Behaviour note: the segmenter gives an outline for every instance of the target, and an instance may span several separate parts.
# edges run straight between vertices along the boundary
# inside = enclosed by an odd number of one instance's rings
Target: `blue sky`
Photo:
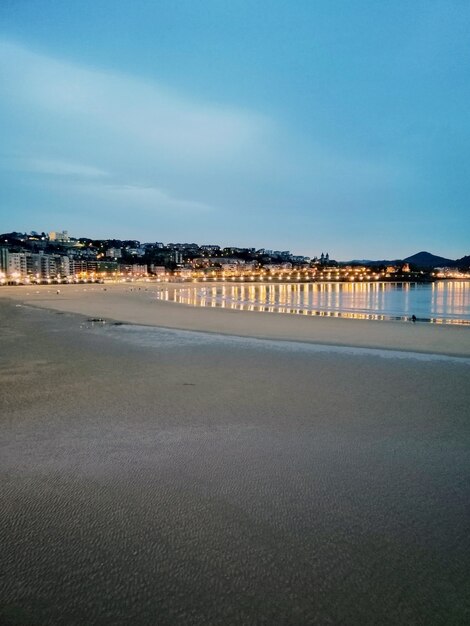
[[[327,250],[334,259],[403,257],[423,249],[454,259],[470,253],[470,3],[462,1],[363,1],[147,0],[2,0],[0,10],[0,230],[68,230],[74,236],[137,238],[143,241],[190,241],[283,249],[310,256]]]

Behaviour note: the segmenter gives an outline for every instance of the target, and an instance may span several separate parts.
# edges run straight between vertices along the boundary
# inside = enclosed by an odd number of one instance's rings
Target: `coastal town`
[[[328,252],[311,257],[293,254],[287,250],[282,251],[262,248],[222,247],[215,244],[142,242],[133,240],[74,238],[66,230],[50,232],[8,233],[0,235],[0,285],[124,281],[143,279],[151,281],[209,281],[214,280],[267,281],[272,280],[328,282],[332,281],[347,282],[381,281],[402,282],[425,282],[446,278],[454,279],[470,277],[470,256],[454,261],[424,253],[403,260],[387,261],[357,261],[341,262],[331,259]]]

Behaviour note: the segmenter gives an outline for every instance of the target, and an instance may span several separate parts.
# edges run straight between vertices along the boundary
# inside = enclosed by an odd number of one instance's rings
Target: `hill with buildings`
[[[460,277],[459,271],[469,272],[470,268],[470,256],[452,260],[423,251],[401,260],[358,260],[340,263],[330,258],[328,252],[312,258],[293,254],[287,250],[275,250],[260,248],[222,247],[216,244],[141,242],[132,240],[77,238],[69,236],[67,230],[48,233],[32,231],[28,233],[13,232],[0,235],[0,283],[12,283],[73,280],[171,276],[183,279],[198,278],[207,279],[245,277],[252,280],[265,278],[269,279],[287,277],[295,272],[295,279],[322,280],[394,280],[399,281],[432,280],[438,277]],[[434,268],[445,268],[436,273]]]

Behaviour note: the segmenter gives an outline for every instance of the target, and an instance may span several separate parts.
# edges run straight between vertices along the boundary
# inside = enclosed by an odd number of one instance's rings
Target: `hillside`
[[[453,260],[431,254],[430,252],[422,251],[404,259],[404,261],[417,266],[425,268],[431,268],[444,266],[451,267],[455,265],[455,261]]]

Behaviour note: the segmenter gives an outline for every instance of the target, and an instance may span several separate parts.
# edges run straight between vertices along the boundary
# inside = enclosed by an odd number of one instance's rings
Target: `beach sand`
[[[468,516],[470,465],[469,379],[468,328],[312,318],[200,309],[153,301],[151,293],[119,287],[79,285],[73,287],[2,289],[0,304],[0,393],[1,437],[0,472],[1,624],[295,624],[464,624],[469,616],[470,538]],[[89,323],[90,316],[127,321],[149,326]],[[328,348],[327,344],[387,348],[383,350]],[[422,354],[392,351],[393,347]]]
[[[65,285],[59,287],[60,294],[54,286],[26,286],[2,288],[0,295],[24,303],[65,312],[73,312],[93,317],[117,320],[130,323],[249,337],[307,342],[334,345],[379,348],[461,356],[470,356],[470,327],[400,322],[312,317],[290,314],[255,312],[216,308],[200,308],[155,299],[156,291],[172,291],[180,289],[181,285],[170,284],[158,287],[144,282],[140,284],[94,285]],[[201,285],[186,285],[185,289],[200,289]]]

